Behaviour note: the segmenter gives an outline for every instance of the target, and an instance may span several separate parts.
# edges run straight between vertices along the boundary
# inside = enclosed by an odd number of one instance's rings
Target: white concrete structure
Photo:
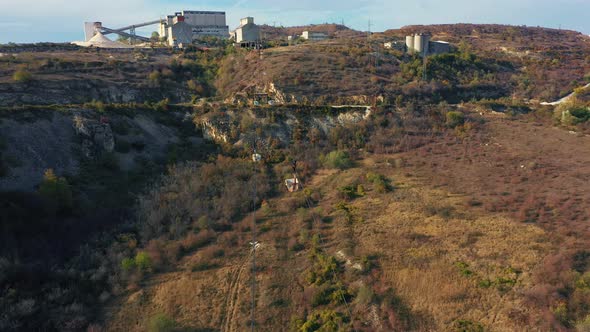
[[[425,34],[416,34],[414,37],[414,44],[413,48],[414,52],[423,55],[428,55],[429,51],[429,47],[430,36]]]
[[[384,48],[389,49],[394,49],[404,51],[405,49],[405,45],[403,41],[394,41],[390,42],[385,42],[384,44]]]
[[[441,41],[430,41],[431,36],[428,34],[413,34],[415,35],[406,36],[406,48],[408,53],[413,54],[418,54],[422,56],[427,56],[429,55],[447,53],[451,51],[450,43]]]
[[[229,34],[229,28],[226,23],[226,16],[225,12],[217,11],[195,11],[185,10],[181,12],[177,12],[173,15],[168,15],[165,20],[161,23],[159,31],[160,35],[168,40],[169,45],[176,45],[180,43],[188,44],[197,39],[204,37],[209,37],[228,38]],[[191,36],[190,41],[187,36],[189,27]],[[180,23],[179,27],[172,28]],[[179,33],[178,35],[174,33]]]
[[[85,41],[87,42],[91,40],[97,33],[97,32],[101,31],[102,27],[102,23],[100,22],[85,22],[84,25]]]
[[[326,33],[322,32],[317,32],[303,31],[302,35],[301,37],[306,40],[313,41],[320,41],[328,39],[328,35]]]
[[[254,22],[254,17],[247,17],[240,20],[240,25],[233,33],[233,37],[236,43],[242,44],[243,43],[254,43],[260,39],[260,30],[258,26]]]

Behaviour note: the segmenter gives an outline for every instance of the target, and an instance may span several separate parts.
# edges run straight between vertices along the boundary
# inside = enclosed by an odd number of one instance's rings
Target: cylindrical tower
[[[422,37],[422,49],[423,55],[428,55],[429,53],[429,49],[430,35],[428,34],[423,34]]]
[[[410,36],[406,36],[406,46],[409,53],[413,53],[414,51],[414,36],[412,35],[408,35]]]
[[[422,54],[423,50],[423,45],[424,45],[423,41],[423,37],[425,37],[421,34],[416,34],[414,37],[414,48],[416,53],[421,54]]]

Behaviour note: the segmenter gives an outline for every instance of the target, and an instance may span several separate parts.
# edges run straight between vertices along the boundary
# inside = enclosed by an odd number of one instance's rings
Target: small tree
[[[62,177],[57,177],[52,169],[47,169],[44,174],[43,180],[39,188],[39,192],[42,197],[45,198],[49,212],[54,214],[58,212],[64,212],[70,210],[73,206],[73,201],[71,189],[66,179]]]
[[[13,75],[13,80],[19,83],[26,83],[31,81],[32,79],[32,74],[26,70],[24,69],[18,69]]]
[[[460,125],[463,125],[465,121],[465,118],[463,113],[455,111],[451,111],[446,113],[446,123],[448,127],[453,128],[454,128]]]
[[[158,32],[154,31],[154,33],[153,31],[150,38],[152,42],[156,43],[160,41],[160,34]]]
[[[136,256],[135,259],[135,266],[137,266],[140,270],[147,271],[151,270],[152,266],[152,262],[150,257],[149,257],[147,253],[143,252],[139,252]]]
[[[175,321],[164,314],[159,314],[152,317],[149,322],[148,327],[148,332],[171,332],[176,329],[178,324]]]
[[[352,167],[352,162],[349,157],[349,154],[345,151],[337,150],[339,151],[332,151],[322,159],[323,163],[326,167],[334,169],[346,169]]]

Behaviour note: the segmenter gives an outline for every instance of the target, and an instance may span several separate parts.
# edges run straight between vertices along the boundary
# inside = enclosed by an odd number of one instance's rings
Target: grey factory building
[[[173,46],[181,44],[190,44],[195,40],[209,36],[221,38],[228,38],[229,34],[229,28],[226,22],[226,16],[225,12],[209,11],[190,11],[187,10],[175,13],[174,15],[168,15],[160,24],[160,36],[167,39],[169,45]]]

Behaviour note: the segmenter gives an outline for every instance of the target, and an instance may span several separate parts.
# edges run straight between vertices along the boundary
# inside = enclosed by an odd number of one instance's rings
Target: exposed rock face
[[[82,147],[82,151],[85,157],[90,158],[103,151],[107,152],[111,152],[114,150],[115,144],[113,133],[109,124],[105,122],[102,122],[85,118],[77,114],[74,118],[73,125],[76,133],[83,138]]]
[[[239,145],[252,141],[253,138],[241,128],[240,119],[246,118],[250,118],[250,122],[263,129],[268,138],[256,137],[258,141],[267,141],[272,138],[284,143],[288,143],[292,139],[293,132],[296,128],[302,126],[308,129],[316,128],[326,135],[335,127],[358,123],[363,120],[367,119],[372,113],[371,107],[367,106],[343,106],[334,108],[336,109],[341,108],[346,109],[335,115],[309,114],[311,115],[305,118],[298,117],[292,110],[286,110],[281,113],[280,120],[275,121],[270,118],[257,116],[253,111],[245,111],[238,112],[228,111],[222,115],[206,116],[196,120],[196,123],[200,124],[205,138],[220,143],[227,143]]]
[[[190,92],[177,89],[170,94],[157,87],[149,87],[132,83],[117,83],[94,79],[80,80],[76,79],[52,80],[34,80],[26,84],[18,83],[0,83],[0,106],[25,105],[81,104],[95,100],[99,100],[105,103],[122,103],[151,101],[163,99],[167,97],[175,101],[183,102],[190,100]]]
[[[66,174],[77,174],[80,164],[75,152],[79,146],[73,139],[75,135],[75,131],[72,125],[72,117],[59,112],[43,111],[42,116],[38,113],[20,113],[19,116],[27,116],[25,120],[4,118],[0,119],[0,135],[5,144],[3,156],[11,161],[8,172],[5,176],[0,177],[0,190],[17,190],[32,191],[40,182],[46,169],[52,168],[58,176]]]
[[[230,131],[229,126],[229,122],[219,119],[213,120],[207,119],[203,119],[201,122],[202,129],[204,138],[212,141],[225,143],[229,143],[229,137]]]

